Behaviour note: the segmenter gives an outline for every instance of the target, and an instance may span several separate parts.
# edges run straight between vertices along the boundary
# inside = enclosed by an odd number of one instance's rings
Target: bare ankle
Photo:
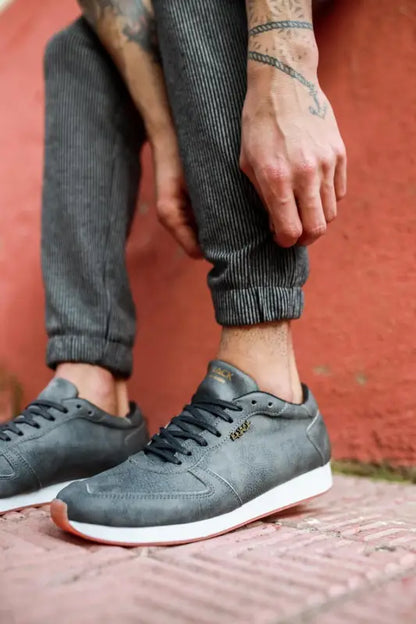
[[[124,379],[116,379],[116,391],[118,407],[118,412],[121,416],[125,416],[129,411],[130,405],[129,407],[129,402],[127,381]]]
[[[218,357],[241,369],[255,379],[261,391],[270,393],[287,401],[295,403],[301,403],[303,399],[303,394],[296,365],[292,340],[290,324],[287,320],[282,322],[268,323],[251,326],[223,328]]]
[[[55,376],[66,379],[71,382],[77,387],[80,397],[89,401],[101,409],[115,416],[125,416],[128,410],[127,389],[124,400],[121,390],[117,390],[117,381],[110,371],[99,366],[82,363],[60,363],[56,369]]]

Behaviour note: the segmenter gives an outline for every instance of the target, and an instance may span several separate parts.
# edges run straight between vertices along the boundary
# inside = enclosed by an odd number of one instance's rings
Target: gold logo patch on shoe
[[[247,420],[245,420],[235,431],[230,434],[230,437],[232,441],[234,441],[238,439],[249,429],[251,425],[251,421]]]
[[[226,369],[218,367],[214,367],[211,372],[209,376],[214,379],[222,383],[224,383],[227,381],[231,381],[233,374],[232,372]]]

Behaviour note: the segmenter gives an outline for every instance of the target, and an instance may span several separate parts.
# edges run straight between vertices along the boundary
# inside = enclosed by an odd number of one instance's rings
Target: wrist
[[[177,137],[172,123],[166,123],[166,124],[150,127],[152,128],[146,127],[149,141],[155,154],[162,160],[165,156],[169,159],[178,155]]]
[[[285,79],[284,72],[271,72],[272,65],[255,62],[251,56],[260,55],[275,60],[269,62],[276,62],[316,80],[318,68],[319,56],[317,45],[314,41],[306,46],[301,44],[293,44],[289,46],[274,45],[248,46],[248,61],[247,72],[248,80],[254,80],[261,79],[266,74],[271,73],[276,81]]]
[[[300,88],[303,90],[311,85],[318,85],[317,65],[303,65],[296,69],[291,65],[280,60],[276,60],[265,53],[257,53],[263,56],[249,57],[247,73],[247,92],[260,95],[263,94],[277,94],[279,97],[284,93],[298,92]],[[295,77],[299,75],[299,80]]]
[[[279,97],[284,93],[298,92],[300,88],[304,89],[319,84],[317,75],[318,65],[318,50],[310,47],[307,50],[293,47],[278,50],[278,55],[271,47],[266,46],[258,49],[249,49],[248,54],[247,77],[247,88],[249,92],[259,95],[269,93],[279,93]]]

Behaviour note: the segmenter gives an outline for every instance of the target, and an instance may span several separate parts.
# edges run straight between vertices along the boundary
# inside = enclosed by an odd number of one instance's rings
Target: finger
[[[172,234],[174,238],[182,248],[189,257],[193,259],[201,259],[203,256],[197,240],[196,239],[192,229],[189,227],[184,225],[176,228]]]
[[[255,188],[269,216],[269,228],[276,243],[285,248],[293,246],[297,241],[302,232],[302,226],[299,218],[296,204],[288,174],[281,165],[273,164],[269,166],[252,167],[250,160],[241,153],[240,158],[240,167]]]
[[[278,245],[284,248],[289,248],[296,244],[302,233],[302,224],[299,216],[295,198],[293,192],[292,191],[275,198],[273,202],[270,202],[271,210],[270,214],[271,228],[274,239]]]
[[[295,245],[302,233],[302,225],[299,215],[289,176],[286,176],[284,172],[262,170],[256,176],[256,186],[259,190],[259,193],[269,214],[270,228],[273,234],[274,239],[279,246],[286,248]]]
[[[269,219],[269,228],[272,234],[274,240],[279,244],[278,239],[276,235],[276,227],[271,215],[273,211],[273,202],[270,198],[267,202],[264,195],[260,184],[257,179],[251,166],[247,164],[243,170],[245,174],[253,185],[264,207],[268,213]],[[280,233],[279,237],[283,243],[281,246],[290,246],[295,244],[289,241],[286,245]]]
[[[183,177],[182,168],[179,158],[171,156],[166,152],[160,152],[153,148],[153,156],[154,160],[158,218],[161,223],[171,234],[189,256],[193,258],[202,258],[202,253],[198,241],[197,229]]]
[[[183,202],[175,200],[159,200],[157,206],[158,218],[161,223],[171,234],[189,256],[196,259],[202,258],[202,252],[199,245],[194,225],[188,217],[189,213]]]
[[[297,193],[297,203],[300,217],[302,224],[303,233],[298,242],[302,245],[310,245],[326,232],[326,221],[322,204],[320,193],[319,181],[316,181],[302,191]]]
[[[181,208],[181,214],[184,221],[184,228],[186,228],[187,236],[189,240],[188,255],[196,259],[203,258],[203,253],[198,240],[198,229],[194,214],[189,197],[186,193],[186,199],[183,206]]]
[[[334,180],[335,192],[337,201],[342,200],[345,196],[347,192],[347,160],[346,153],[344,152],[338,157],[334,176]]]
[[[165,225],[166,228],[170,233],[176,241],[182,248],[189,257],[193,259],[201,259],[203,256],[197,240],[196,239],[193,231],[190,227],[183,225],[176,226],[172,228],[167,225]]]
[[[334,168],[331,167],[322,174],[324,175],[321,186],[320,193],[323,210],[325,218],[327,224],[334,220],[337,214],[337,202],[334,184]]]

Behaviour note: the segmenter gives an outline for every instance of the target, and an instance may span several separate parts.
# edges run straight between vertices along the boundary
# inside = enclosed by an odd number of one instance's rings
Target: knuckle
[[[325,154],[321,159],[321,166],[324,172],[328,173],[330,171],[334,169],[335,165],[336,158],[335,154],[329,153],[330,154]]]
[[[275,197],[277,202],[278,209],[281,211],[285,211],[289,209],[291,207],[293,200],[293,193],[275,193]]]
[[[336,151],[336,154],[339,160],[346,161],[347,159],[347,155],[345,145],[342,143],[338,148]]]
[[[326,200],[330,199],[335,196],[334,195],[334,179],[333,174],[331,177],[325,176],[321,182],[321,191],[324,195]]]
[[[338,190],[336,194],[337,200],[339,201],[345,198],[347,192],[346,188],[342,188]]]
[[[302,232],[302,228],[299,226],[295,224],[287,224],[281,228],[280,233],[283,234],[286,239],[289,239],[295,241],[301,236]]]
[[[331,223],[336,218],[337,214],[336,210],[335,209],[331,209],[326,216],[326,218],[327,224]]]
[[[269,182],[279,182],[288,179],[289,175],[287,169],[281,165],[273,163],[267,163],[262,165],[260,169],[260,173],[261,177]]]
[[[316,160],[310,159],[305,159],[300,162],[296,165],[297,174],[301,177],[306,179],[310,179],[314,177],[317,173],[318,169]]]
[[[329,167],[325,170],[321,180],[320,183],[322,187],[325,191],[329,191],[334,187],[334,183],[335,167],[330,165],[327,166]]]
[[[326,223],[318,223],[320,224],[313,225],[305,229],[308,236],[315,238],[318,238],[322,236],[326,233],[327,228]]]

